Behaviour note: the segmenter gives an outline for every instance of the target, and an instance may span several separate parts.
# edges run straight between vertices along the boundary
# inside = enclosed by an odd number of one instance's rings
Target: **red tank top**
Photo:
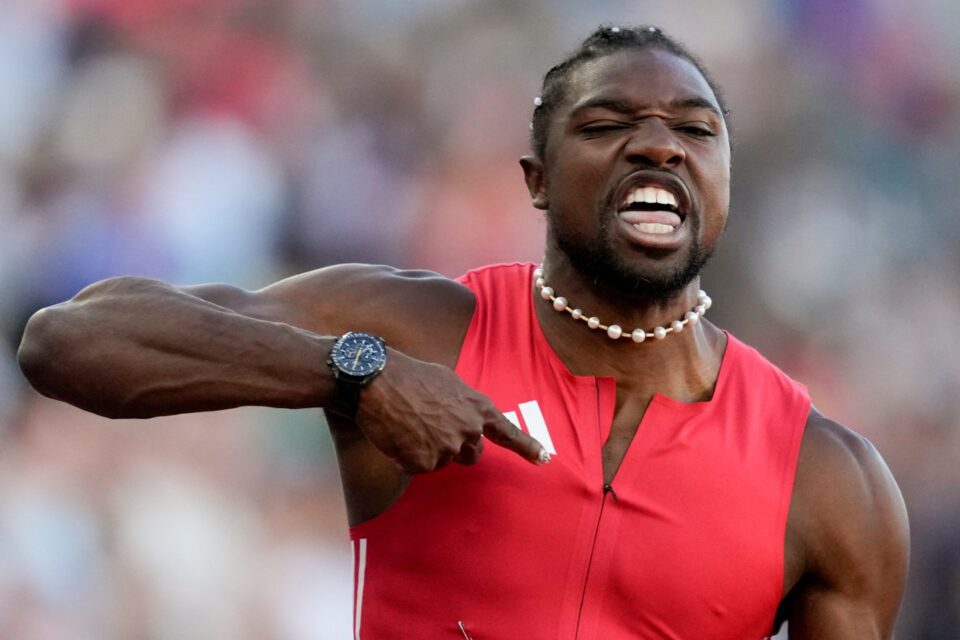
[[[472,468],[452,464],[437,472],[414,477],[400,499],[382,515],[351,528],[355,562],[355,638],[378,640],[390,638],[483,640],[760,639],[770,632],[782,591],[785,527],[800,442],[810,404],[805,388],[790,379],[751,348],[729,336],[712,401],[685,404],[659,395],[652,400],[609,490],[604,488],[600,451],[611,427],[615,403],[615,379],[572,375],[545,340],[535,316],[531,264],[487,266],[460,278],[476,295],[477,305],[455,371],[470,385],[490,396],[500,410],[553,452],[551,464],[539,468],[488,442],[482,460]]]

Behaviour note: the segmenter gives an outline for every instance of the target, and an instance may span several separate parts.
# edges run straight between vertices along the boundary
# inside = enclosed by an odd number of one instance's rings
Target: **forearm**
[[[41,393],[102,415],[113,417],[145,417],[255,405],[294,408],[321,406],[330,395],[333,378],[324,362],[333,340],[284,324],[249,317],[149,279],[119,278],[93,285],[68,302],[40,311],[28,322],[18,356],[23,373]]]

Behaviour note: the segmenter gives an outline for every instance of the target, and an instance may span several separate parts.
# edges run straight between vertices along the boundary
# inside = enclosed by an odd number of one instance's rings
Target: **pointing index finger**
[[[489,441],[514,452],[533,463],[541,465],[551,462],[549,452],[535,439],[520,429],[500,413],[496,412],[484,426],[484,434]]]

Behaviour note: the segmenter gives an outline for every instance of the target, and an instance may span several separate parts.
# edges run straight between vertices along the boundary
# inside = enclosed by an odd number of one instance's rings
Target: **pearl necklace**
[[[552,306],[556,311],[569,313],[573,319],[585,322],[590,329],[599,329],[605,331],[609,338],[616,340],[622,337],[629,337],[636,343],[642,343],[648,338],[661,340],[671,333],[680,333],[686,325],[695,326],[712,304],[711,298],[701,289],[698,294],[698,301],[692,310],[687,312],[682,319],[674,320],[669,327],[659,326],[648,332],[639,328],[627,333],[617,324],[603,325],[598,318],[594,316],[587,317],[581,309],[570,307],[565,297],[555,295],[554,289],[547,285],[544,276],[543,266],[534,269],[534,283],[543,299],[552,302]]]

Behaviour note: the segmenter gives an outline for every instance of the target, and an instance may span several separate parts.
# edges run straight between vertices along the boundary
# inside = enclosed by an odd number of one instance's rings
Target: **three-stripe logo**
[[[515,411],[505,411],[504,416],[518,428],[526,430],[529,435],[539,441],[551,455],[556,455],[556,451],[542,413],[537,401],[533,400],[519,404],[518,409],[522,418],[522,422]]]

